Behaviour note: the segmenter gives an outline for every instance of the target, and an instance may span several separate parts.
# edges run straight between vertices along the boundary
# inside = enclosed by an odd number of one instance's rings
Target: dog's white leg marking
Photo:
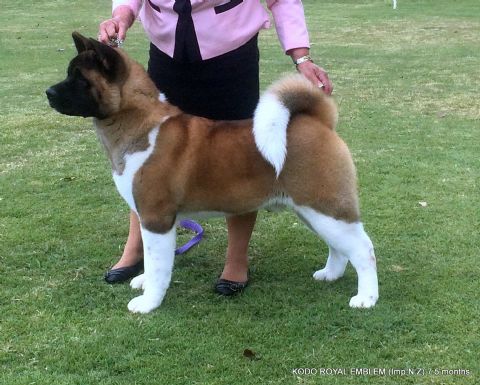
[[[174,225],[171,230],[164,234],[153,233],[147,230],[142,227],[141,231],[144,248],[144,271],[143,284],[144,294],[131,300],[128,305],[128,309],[134,313],[148,313],[158,307],[161,303],[169,286],[173,269],[175,248],[176,229]]]
[[[132,279],[130,283],[131,288],[136,289],[144,289],[145,275],[146,274],[140,274]]]
[[[323,269],[316,271],[313,275],[314,279],[319,280],[329,281],[333,281],[343,276],[348,262],[348,258],[342,255],[336,250],[329,245],[329,254],[326,265]]]
[[[295,206],[296,211],[306,220],[319,236],[323,238],[329,246],[342,255],[346,256],[356,270],[358,277],[358,294],[350,299],[350,307],[361,308],[368,308],[374,306],[378,298],[378,285],[376,265],[376,261],[372,242],[364,230],[362,223],[349,223],[326,216],[317,212],[309,207],[299,206]],[[332,266],[335,266],[335,271],[340,272],[341,262],[337,260]],[[330,268],[327,261],[326,269]]]
[[[261,97],[254,114],[253,132],[256,145],[263,157],[274,167],[277,177],[281,172],[285,161],[287,149],[287,129],[290,117],[290,111],[282,103],[274,93],[268,91]]]

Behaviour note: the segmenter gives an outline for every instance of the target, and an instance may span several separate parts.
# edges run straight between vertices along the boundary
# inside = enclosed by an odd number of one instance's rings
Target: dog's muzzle
[[[54,107],[54,103],[58,97],[58,92],[52,87],[51,87],[46,90],[46,95],[48,100],[51,107]]]

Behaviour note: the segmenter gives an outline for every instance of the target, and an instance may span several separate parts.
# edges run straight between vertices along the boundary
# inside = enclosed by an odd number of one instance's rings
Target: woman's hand
[[[311,61],[307,61],[302,63],[297,66],[297,70],[301,73],[314,84],[320,86],[326,94],[331,95],[333,89],[333,85],[328,76],[327,72],[322,68],[317,65]]]
[[[112,41],[121,41],[125,40],[127,31],[131,26],[135,20],[135,16],[131,8],[127,6],[119,6],[113,11],[112,18],[104,21],[99,25],[99,29],[98,40],[104,44],[108,44]]]
[[[305,60],[296,66],[298,71],[302,74],[314,84],[322,88],[325,93],[329,95],[333,92],[333,85],[328,76],[327,72],[322,68],[317,65],[311,60]],[[307,57],[309,56],[309,48],[296,48],[287,52],[291,57],[294,62],[300,58]]]

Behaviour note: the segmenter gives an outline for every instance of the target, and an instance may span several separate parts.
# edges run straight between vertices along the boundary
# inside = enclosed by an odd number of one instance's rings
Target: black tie
[[[175,3],[173,7],[174,11],[179,15],[176,29],[175,40],[174,59],[184,62],[193,62],[202,60],[198,42],[193,21],[191,14],[192,8],[190,0],[175,0]]]

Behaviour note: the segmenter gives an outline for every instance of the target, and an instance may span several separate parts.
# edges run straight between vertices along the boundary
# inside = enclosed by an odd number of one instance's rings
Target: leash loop
[[[175,250],[175,255],[183,254],[184,253],[197,244],[203,239],[204,234],[204,230],[201,225],[192,220],[186,219],[180,221],[179,226],[183,228],[194,232],[196,235],[186,243],[180,247]]]

